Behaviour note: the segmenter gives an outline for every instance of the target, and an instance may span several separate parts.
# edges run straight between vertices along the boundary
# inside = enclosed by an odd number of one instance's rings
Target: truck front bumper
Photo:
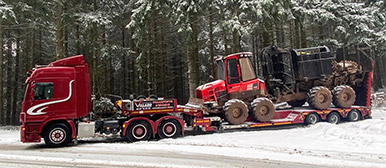
[[[26,143],[32,143],[41,142],[41,137],[38,133],[39,127],[35,125],[27,125],[24,123],[23,123],[20,128],[20,134],[21,142]]]

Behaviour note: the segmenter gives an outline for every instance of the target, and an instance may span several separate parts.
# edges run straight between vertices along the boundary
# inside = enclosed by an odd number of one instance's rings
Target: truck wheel
[[[315,113],[310,113],[306,116],[305,120],[305,124],[307,125],[316,124],[319,120],[319,116]]]
[[[57,123],[59,124],[54,124],[49,126],[45,131],[44,138],[45,144],[49,147],[59,147],[66,146],[71,140],[71,132],[69,128],[64,124],[62,123]]]
[[[236,99],[232,99],[228,101],[227,101],[224,106],[225,116],[226,120],[231,124],[235,125],[244,123],[248,116],[248,110],[247,106],[243,101]]]
[[[359,120],[361,118],[361,114],[358,110],[354,109],[350,111],[347,116],[347,120],[350,121],[354,122]]]
[[[252,108],[253,108],[252,115],[254,119],[261,122],[264,122],[268,121],[272,119],[275,113],[275,107],[271,100],[270,100],[266,98],[255,98],[251,104]]]
[[[136,120],[138,121],[133,121],[133,122],[129,124],[126,135],[127,135],[127,139],[132,142],[141,141],[145,141],[150,139],[152,131],[151,125],[146,121],[142,120]]]
[[[308,94],[308,101],[309,105],[313,108],[322,110],[325,109],[329,108],[332,102],[332,95],[329,89],[325,87],[321,86],[319,86],[311,88]]]
[[[306,99],[302,99],[304,100],[296,100],[287,102],[290,106],[295,107],[300,107],[304,105],[306,101]]]
[[[351,107],[355,102],[356,98],[356,96],[355,91],[349,86],[345,85],[341,85],[336,87],[335,87],[333,91],[333,103],[336,107],[345,108]]]
[[[327,117],[327,122],[328,122],[332,124],[338,124],[340,121],[340,115],[338,114],[339,113],[334,112],[330,113]]]
[[[162,139],[163,138],[176,138],[180,136],[181,134],[181,128],[180,124],[177,120],[173,119],[165,119],[167,120],[163,120],[159,125],[157,131],[158,136]]]

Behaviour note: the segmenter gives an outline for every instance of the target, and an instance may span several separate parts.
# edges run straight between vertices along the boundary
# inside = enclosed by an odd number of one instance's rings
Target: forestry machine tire
[[[71,138],[72,134],[70,130],[66,125],[62,123],[57,123],[59,124],[54,124],[49,126],[45,132],[44,139],[46,146],[51,147],[62,147],[67,145],[71,140]]]
[[[181,126],[179,122],[177,120],[173,119],[166,119],[162,121],[161,122],[158,127],[157,132],[157,134],[160,139],[167,138],[176,138],[180,136],[181,134]]]
[[[252,113],[253,118],[257,121],[264,122],[268,121],[272,119],[275,113],[275,107],[272,101],[266,98],[255,98],[251,104],[253,110]]]
[[[306,99],[302,99],[304,100],[296,100],[287,102],[290,106],[295,107],[300,107],[304,105],[306,101]]]
[[[340,115],[336,112],[331,112],[333,113],[328,114],[327,118],[327,122],[328,122],[332,124],[338,124],[340,121]]]
[[[149,140],[152,134],[152,128],[150,124],[147,121],[143,120],[137,120],[130,123],[127,129],[126,136],[127,138],[130,142],[143,141]]]
[[[344,85],[339,85],[341,86],[336,86],[333,91],[333,103],[336,107],[345,108],[351,107],[355,102],[356,98],[356,96],[355,92],[350,86]]]
[[[319,86],[311,88],[308,94],[308,104],[313,108],[321,110],[329,108],[332,102],[332,96],[331,91],[327,88],[322,86]]]
[[[306,116],[305,120],[305,124],[308,125],[317,124],[315,123],[319,122],[320,119],[318,114],[316,113],[310,113]]]
[[[227,101],[224,106],[223,108],[224,110],[224,114],[227,121],[231,124],[236,125],[244,123],[248,116],[248,108],[246,104],[242,101],[238,99],[232,99],[228,101]]]

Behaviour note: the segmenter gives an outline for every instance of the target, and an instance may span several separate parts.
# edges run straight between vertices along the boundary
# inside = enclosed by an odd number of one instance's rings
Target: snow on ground
[[[177,139],[167,139],[156,141],[129,143],[122,142],[106,143],[92,143],[87,141],[81,145],[59,149],[63,151],[79,151],[100,152],[119,151],[123,149],[129,149],[137,151],[146,150],[164,151],[172,153],[191,154],[198,155],[202,154],[206,156],[220,156],[277,161],[291,162],[334,167],[386,167],[386,109],[373,109],[373,119],[369,119],[356,122],[346,122],[336,125],[323,122],[310,126],[302,126],[288,129],[284,127],[283,129],[263,130],[249,130],[245,131],[199,135],[182,137]],[[0,145],[10,145],[29,146],[32,144],[24,144],[20,143],[18,130],[13,127],[2,127],[0,130]]]

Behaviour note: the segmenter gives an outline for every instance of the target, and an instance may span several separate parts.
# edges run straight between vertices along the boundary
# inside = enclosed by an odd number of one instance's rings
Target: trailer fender
[[[156,134],[156,129],[157,131],[156,127],[157,128],[155,123],[153,123],[155,122],[145,117],[136,117],[134,118],[133,118],[123,123],[122,128],[123,126],[122,135],[124,138],[126,135],[127,129],[130,123],[137,120],[144,120],[146,121],[151,125],[152,129],[153,135]]]
[[[162,121],[166,119],[173,119],[177,120],[180,124],[181,128],[181,133],[183,136],[185,123],[184,120],[181,119],[177,117],[173,116],[165,116],[155,121],[155,124],[156,128],[157,128]],[[154,135],[155,134],[157,133],[157,129],[155,129]]]

